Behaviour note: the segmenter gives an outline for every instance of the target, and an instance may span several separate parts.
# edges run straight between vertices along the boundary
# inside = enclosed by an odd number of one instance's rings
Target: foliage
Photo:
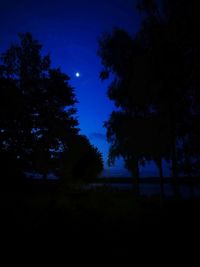
[[[81,135],[77,135],[71,142],[69,149],[67,153],[63,153],[60,155],[62,164],[60,170],[62,179],[65,181],[67,177],[71,177],[72,181],[88,182],[95,178],[102,172],[103,168],[103,161],[101,153],[99,152],[97,148],[90,144],[89,140],[85,136]]]
[[[103,34],[99,42],[99,49],[98,54],[102,59],[103,70],[100,74],[100,79],[107,79],[111,73],[114,78],[108,89],[108,96],[115,104],[117,111],[113,112],[105,125],[109,142],[111,143],[110,154],[111,163],[113,163],[116,157],[122,156],[128,169],[138,178],[139,172],[139,165],[153,159],[161,169],[162,158],[172,162],[172,173],[175,178],[178,174],[178,165],[185,153],[178,153],[179,149],[184,149],[185,143],[189,144],[195,135],[199,139],[198,127],[195,122],[199,116],[199,65],[195,59],[199,57],[199,41],[197,41],[199,20],[197,12],[197,1],[164,0],[160,1],[143,0],[138,3],[139,10],[145,15],[138,33],[133,37],[121,29],[116,28],[110,33]],[[198,156],[200,150],[190,146],[187,156],[192,164]],[[180,142],[184,143],[184,146],[179,147]]]
[[[34,40],[30,33],[19,34],[19,43],[11,46],[1,57],[0,74],[0,149],[2,161],[5,166],[5,171],[15,166],[22,172],[34,172],[43,174],[45,179],[50,171],[60,175],[67,165],[69,170],[77,167],[81,169],[79,174],[96,176],[102,170],[102,161],[100,153],[91,145],[87,139],[79,135],[78,122],[76,116],[75,104],[77,103],[74,90],[69,83],[70,78],[59,69],[52,69],[49,55],[44,56],[42,52],[42,46],[38,41]],[[83,157],[85,161],[81,161],[79,157]],[[11,154],[12,160],[9,159]],[[66,161],[62,161],[65,157]],[[72,163],[71,158],[74,158]]]

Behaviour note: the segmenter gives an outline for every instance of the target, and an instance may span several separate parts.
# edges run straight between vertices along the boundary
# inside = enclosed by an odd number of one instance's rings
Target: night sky
[[[109,144],[106,141],[106,131],[103,127],[103,122],[107,120],[114,107],[107,97],[106,94],[108,82],[102,82],[99,78],[99,73],[102,68],[100,60],[97,55],[98,43],[97,41],[103,32],[111,31],[114,26],[121,27],[133,34],[139,29],[140,17],[135,8],[135,0],[67,0],[0,0],[0,52],[5,51],[11,43],[16,41],[18,32],[31,32],[35,38],[39,40],[44,46],[44,53],[50,53],[52,61],[52,65],[56,67],[60,66],[63,72],[67,73],[71,78],[71,83],[75,88],[75,92],[79,103],[77,106],[81,132],[87,136],[94,145],[98,147],[103,154],[106,169],[107,169],[106,162]],[[122,163],[119,161],[114,168],[118,170],[122,168]],[[80,77],[75,76],[79,73]]]

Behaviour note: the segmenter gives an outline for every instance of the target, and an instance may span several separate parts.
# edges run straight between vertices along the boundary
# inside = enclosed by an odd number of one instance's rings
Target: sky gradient
[[[106,131],[103,124],[108,118],[114,107],[107,97],[106,94],[108,82],[102,82],[99,78],[99,73],[102,68],[100,60],[97,55],[98,45],[98,40],[103,32],[110,32],[114,26],[120,27],[134,34],[139,27],[140,21],[139,15],[135,8],[136,4],[136,0],[78,0],[74,1],[58,0],[0,0],[0,52],[5,51],[11,43],[17,41],[17,34],[21,32],[31,32],[35,38],[39,40],[44,47],[44,53],[50,53],[53,67],[61,67],[62,71],[68,74],[71,78],[71,85],[75,87],[75,92],[79,102],[77,106],[78,114],[78,118],[80,125],[81,133],[86,135],[95,146],[102,152],[106,169],[107,169],[108,144],[106,140]],[[122,168],[122,162],[118,161],[115,167],[118,171]],[[78,71],[80,73],[80,77],[75,76]]]

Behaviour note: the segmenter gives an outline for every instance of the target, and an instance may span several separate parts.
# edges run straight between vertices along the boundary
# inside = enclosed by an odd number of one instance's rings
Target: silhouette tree
[[[20,137],[19,120],[23,112],[24,101],[19,92],[16,85],[15,81],[10,77],[9,78],[5,77],[5,72],[3,66],[0,69],[0,157],[1,171],[2,177],[1,184],[8,184],[8,180],[12,180],[12,184],[16,184],[17,179],[19,184],[19,178],[23,176],[21,168],[23,164],[19,154],[20,147],[18,143]],[[23,140],[20,142],[23,143]]]
[[[2,63],[0,67],[0,154],[1,162],[5,163],[4,173],[9,174],[8,168],[12,165],[13,169],[18,169],[22,173],[27,171],[41,173],[46,180],[49,172],[53,172],[64,180],[68,179],[70,182],[70,177],[75,180],[89,180],[98,176],[103,168],[103,161],[100,152],[94,147],[90,143],[86,137],[79,135],[78,122],[75,116],[76,114],[75,104],[77,101],[75,97],[74,90],[69,84],[69,77],[58,69],[51,68],[50,57],[42,55],[42,47],[29,33],[19,35],[20,41],[19,43],[10,47],[2,56]],[[12,173],[15,178],[17,173]]]
[[[103,71],[100,75],[102,79],[107,78],[111,72],[117,76],[108,89],[108,95],[110,99],[114,101],[116,106],[121,111],[113,112],[108,122],[105,123],[108,135],[108,139],[111,143],[110,156],[112,164],[114,159],[120,155],[124,158],[126,167],[130,170],[138,183],[139,171],[139,165],[153,159],[159,164],[161,171],[161,158],[165,156],[163,151],[168,150],[167,145],[161,139],[161,135],[164,139],[164,134],[160,135],[158,125],[155,129],[155,122],[161,121],[155,117],[156,111],[155,106],[154,95],[150,87],[150,82],[152,77],[151,68],[151,58],[139,37],[133,39],[121,29],[115,29],[111,35],[104,35],[100,42],[99,54],[105,67]]]
[[[71,177],[71,180],[75,182],[77,181],[86,182],[90,181],[95,178],[102,172],[103,168],[103,161],[102,156],[98,149],[92,145],[90,143],[86,136],[81,135],[77,135],[75,139],[74,137],[71,141],[68,151],[60,154],[61,169],[60,167],[59,172],[59,176],[61,176],[64,183],[69,182],[69,177]],[[65,180],[67,176],[67,181]]]
[[[199,68],[196,60],[199,60],[199,41],[197,40],[198,32],[199,18],[197,10],[198,1],[194,0],[190,1],[182,1],[178,0],[174,1],[164,0],[157,6],[157,13],[152,13],[146,9],[148,18],[143,25],[140,35],[147,42],[146,45],[152,54],[153,64],[151,68],[156,70],[152,78],[152,87],[156,88],[155,93],[157,99],[155,103],[159,113],[162,115],[162,119],[167,122],[169,130],[167,135],[171,141],[171,155],[173,176],[177,178],[179,161],[182,161],[183,153],[180,159],[177,152],[180,151],[180,143],[182,143],[182,150],[190,154],[190,160],[187,155],[187,166],[190,161],[192,165],[198,155],[190,144],[198,135],[198,130],[197,123],[199,115],[199,101],[198,97],[199,85],[199,80],[197,76],[199,72]]]
[[[55,154],[61,151],[66,151],[71,138],[78,134],[77,121],[75,117],[76,111],[74,107],[76,101],[73,88],[68,83],[69,77],[61,72],[60,69],[52,69],[50,66],[50,60],[49,56],[42,56],[41,51],[42,47],[29,33],[19,35],[20,39],[20,43],[12,46],[2,55],[1,76],[1,114],[0,122],[1,124],[1,151],[11,151],[23,164],[23,170],[28,170],[41,172],[46,179],[48,173],[55,164]]]
[[[194,123],[199,120],[199,77],[199,66],[194,58],[199,58],[199,41],[197,40],[199,23],[197,1],[164,0],[162,1],[144,0],[139,2],[139,8],[145,15],[138,33],[133,37],[121,29],[115,29],[109,34],[104,34],[99,41],[99,49],[98,53],[101,58],[104,68],[100,75],[101,79],[107,79],[111,73],[115,77],[108,90],[108,96],[113,101],[119,111],[112,114],[109,120],[105,125],[108,131],[108,138],[111,143],[110,157],[114,158],[120,155],[125,159],[128,152],[130,163],[135,158],[134,162],[143,162],[153,159],[159,167],[161,177],[163,176],[162,165],[162,159],[170,160],[172,164],[172,173],[176,184],[181,158],[179,158],[180,143],[190,147],[187,151],[190,155],[190,163],[194,163],[194,158],[198,158],[197,153],[191,145],[195,135],[198,140],[198,126],[191,127],[191,121],[193,126],[198,124]],[[130,125],[124,128],[124,123]]]

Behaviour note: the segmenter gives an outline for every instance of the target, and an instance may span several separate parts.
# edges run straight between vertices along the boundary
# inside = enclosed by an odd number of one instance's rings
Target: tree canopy
[[[108,97],[115,103],[116,109],[105,124],[110,145],[110,157],[113,162],[118,155],[124,158],[126,167],[137,177],[139,176],[139,165],[154,159],[162,174],[162,159],[167,160],[172,163],[172,173],[174,177],[184,171],[181,167],[185,161],[194,167],[198,165],[199,157],[199,149],[192,148],[192,143],[200,137],[198,127],[200,102],[199,101],[199,65],[196,60],[199,56],[198,27],[200,23],[197,10],[198,1],[194,0],[190,1],[168,0],[157,1],[149,0],[140,0],[137,5],[143,16],[141,27],[133,37],[122,29],[114,28],[112,32],[104,34],[100,39],[98,54],[102,61],[103,69],[100,75],[100,79],[106,79],[112,74],[113,80],[108,89]],[[199,142],[195,142],[197,146]]]
[[[19,34],[19,43],[13,45],[1,56],[0,75],[0,144],[1,158],[5,159],[7,154],[11,153],[16,165],[22,172],[37,172],[42,174],[45,179],[49,172],[62,173],[57,170],[64,168],[61,164],[62,154],[70,153],[74,148],[78,154],[76,147],[80,138],[79,135],[78,121],[76,117],[76,109],[75,105],[77,101],[73,87],[69,83],[69,76],[63,73],[59,68],[55,69],[51,67],[50,55],[43,55],[42,46],[38,41],[34,39],[30,33]],[[8,169],[11,162],[8,161],[5,168],[5,174],[8,173],[6,169]],[[85,147],[86,151],[91,148],[89,141]],[[100,155],[96,149],[95,154]],[[97,174],[102,170],[98,169]],[[63,165],[68,163],[62,162]]]

